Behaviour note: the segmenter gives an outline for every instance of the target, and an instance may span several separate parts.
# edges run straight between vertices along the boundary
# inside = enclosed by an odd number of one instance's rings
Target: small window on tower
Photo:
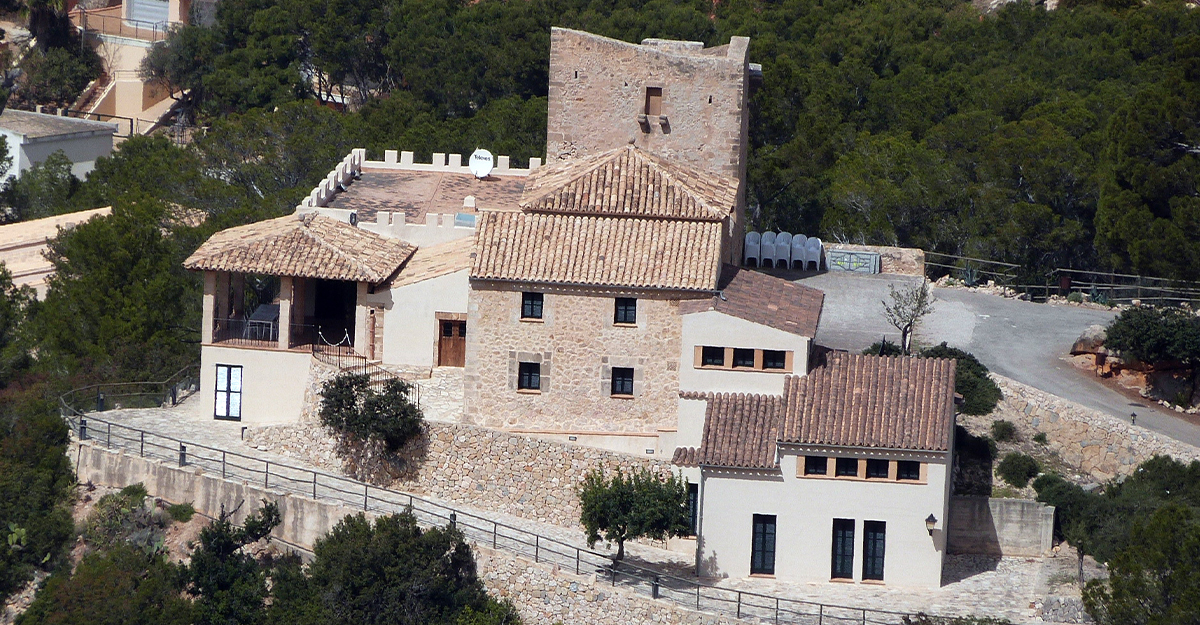
[[[662,87],[646,87],[645,115],[655,117],[661,116],[662,92]]]

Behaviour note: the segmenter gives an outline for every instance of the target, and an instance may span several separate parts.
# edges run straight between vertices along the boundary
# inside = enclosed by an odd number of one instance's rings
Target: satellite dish
[[[494,165],[494,157],[489,151],[479,148],[472,153],[469,158],[469,170],[476,178],[481,179],[486,178],[492,170]]]

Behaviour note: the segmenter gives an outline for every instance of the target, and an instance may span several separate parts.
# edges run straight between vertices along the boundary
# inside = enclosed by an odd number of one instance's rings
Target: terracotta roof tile
[[[822,291],[759,272],[725,264],[720,285],[721,295],[699,300],[681,301],[680,309],[681,315],[714,310],[749,321],[810,338],[815,336],[822,311],[824,295]]]
[[[702,444],[696,455],[696,460],[699,465],[735,468],[766,469],[777,468],[776,446],[783,410],[783,397],[770,395],[740,394],[712,394],[709,399],[706,413]]]
[[[184,262],[186,269],[219,271],[380,283],[392,275],[413,253],[415,248],[402,240],[386,238],[332,218],[313,214],[287,216],[228,229],[215,234]]]
[[[694,467],[698,466],[697,459],[698,450],[694,447],[680,447],[675,449],[672,460],[672,464],[683,467]]]
[[[393,287],[406,286],[471,268],[472,261],[474,237],[465,237],[431,246],[418,248],[389,284]]]
[[[526,211],[573,214],[632,216],[717,221],[729,216],[736,206],[738,189],[737,182],[717,174],[701,172],[661,158],[632,146],[626,146],[538,170],[529,176],[520,205]]]
[[[785,386],[786,410],[780,441],[790,443],[942,451],[950,449],[954,415],[955,360],[872,356],[831,352],[827,358],[827,364],[802,377],[789,377]]]
[[[475,279],[505,280],[562,284],[688,290],[714,290],[718,283],[723,223],[717,222],[494,211],[483,211],[480,216],[477,232],[477,254],[471,275]]]

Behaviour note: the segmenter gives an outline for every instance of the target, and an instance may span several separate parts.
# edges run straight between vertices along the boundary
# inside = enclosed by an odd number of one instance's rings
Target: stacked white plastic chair
[[[806,267],[811,264],[813,269],[819,271],[821,267],[823,254],[823,246],[821,240],[815,237],[812,237],[807,240],[805,259]]]
[[[775,251],[775,244],[777,235],[774,231],[763,232],[760,245],[761,257],[760,267],[774,267]]]
[[[777,268],[790,268],[791,264],[791,242],[794,236],[787,232],[782,232],[777,235],[775,246],[774,266]]]
[[[745,238],[744,253],[744,265],[756,267],[760,266],[761,262],[761,252],[760,248],[761,234],[753,231],[746,234]],[[753,261],[753,265],[750,265],[751,261]]]
[[[802,270],[806,268],[806,251],[807,237],[802,234],[795,234],[791,240],[791,254],[792,268]]]

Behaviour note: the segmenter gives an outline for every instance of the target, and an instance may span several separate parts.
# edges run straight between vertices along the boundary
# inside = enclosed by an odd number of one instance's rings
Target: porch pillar
[[[289,349],[290,345],[290,335],[291,317],[293,297],[293,278],[289,276],[280,276],[280,283],[279,306],[279,320],[278,345],[279,349]]]
[[[230,282],[231,273],[226,272],[215,272],[215,284],[214,315],[216,319],[224,320],[229,318]]]
[[[211,344],[213,341],[213,333],[214,313],[216,304],[217,288],[217,272],[211,271],[204,271],[204,291],[202,303],[202,344]]]
[[[230,298],[229,319],[238,319],[243,317],[243,309],[245,301],[245,274],[238,273],[234,274],[230,274]]]
[[[368,309],[367,303],[368,285],[364,282],[358,282],[355,311],[355,325],[354,346],[355,352],[363,356],[368,356],[368,343],[371,339],[367,329]]]

